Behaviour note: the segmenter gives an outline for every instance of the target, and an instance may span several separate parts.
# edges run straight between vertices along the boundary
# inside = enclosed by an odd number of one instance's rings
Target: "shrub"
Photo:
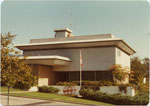
[[[138,84],[137,89],[139,92],[149,92],[149,84],[148,83],[146,84],[140,83],[142,84]]]
[[[59,89],[53,87],[47,86],[41,86],[43,87],[38,87],[38,91],[40,92],[49,93],[58,93],[59,91]]]
[[[99,84],[99,82],[97,81],[82,81],[82,85],[81,89],[86,89],[99,90],[100,89]]]
[[[147,94],[140,94],[133,97],[129,96],[124,96],[120,94],[115,94],[111,95],[113,94],[108,94],[97,91],[94,91],[90,89],[81,89],[79,92],[81,96],[82,94],[83,98],[87,99],[94,100],[102,102],[105,102],[118,105],[147,105],[149,101],[149,97],[147,92]]]
[[[122,92],[124,91],[125,95],[127,92],[127,86],[125,85],[119,85],[121,86],[117,86],[119,87],[119,91]]]
[[[88,89],[99,90],[99,86],[114,86],[118,84],[114,81],[105,80],[97,81],[88,81],[84,80],[83,82],[82,80],[82,89]],[[80,82],[78,81],[75,81],[71,82],[59,82],[55,85],[62,86],[75,86],[80,85]]]
[[[72,83],[74,83],[76,85],[80,85],[80,81],[72,81]]]
[[[118,86],[117,82],[115,81],[113,81],[112,84],[112,86]]]
[[[114,81],[105,80],[102,80],[98,81],[82,81],[82,86],[88,85],[95,86],[109,86],[116,85],[118,84]],[[78,82],[76,81],[76,84],[80,85],[79,84],[79,80]]]
[[[116,80],[121,81],[123,81],[124,80],[127,73],[124,72],[127,72],[127,69],[121,67],[123,66],[117,64],[115,65],[113,65],[110,70],[111,72],[112,70],[112,73]]]
[[[96,90],[100,90],[100,87],[98,86],[86,85],[84,85],[80,88],[83,89],[89,89]]]
[[[59,82],[55,85],[60,86],[74,86],[78,85],[74,82],[60,82],[62,81]]]
[[[100,82],[99,80],[99,86],[108,86],[117,85],[117,83],[112,81],[105,80],[101,80]]]
[[[99,86],[99,82],[97,81],[88,81],[84,80],[86,81],[82,81],[82,85],[84,86],[88,85]]]
[[[31,86],[30,85],[21,83],[22,82],[17,82],[14,87],[14,88],[21,89],[25,89],[26,90],[30,88]]]

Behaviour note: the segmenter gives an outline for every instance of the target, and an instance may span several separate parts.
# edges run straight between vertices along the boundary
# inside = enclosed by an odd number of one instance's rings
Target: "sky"
[[[44,1],[36,0],[38,1],[19,0],[21,1],[9,0],[5,0],[1,5],[1,30],[2,34],[10,32],[17,35],[14,41],[14,44],[25,44],[29,43],[30,39],[46,38],[50,38],[54,37],[54,29],[65,28],[70,28],[73,32],[74,35],[78,36],[83,35],[102,34],[106,34],[111,33],[117,37],[121,38],[133,48],[137,53],[132,56],[139,56],[140,58],[149,57],[149,51],[150,27],[149,29],[150,23],[150,4],[146,1],[107,1],[52,1],[48,0]]]

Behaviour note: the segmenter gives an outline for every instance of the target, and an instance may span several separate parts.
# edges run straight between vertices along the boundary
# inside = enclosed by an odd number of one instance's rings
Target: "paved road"
[[[20,105],[18,106],[23,105],[33,105],[31,106],[36,105],[36,106],[39,105],[60,105],[58,106],[62,105],[67,106],[67,105],[72,106],[86,106],[84,105],[75,104],[69,103],[60,102],[52,101],[45,100],[33,99],[28,98],[16,97],[10,96],[10,103],[9,101],[10,105]],[[1,101],[0,101],[2,105],[7,105],[7,96],[1,95],[0,94],[1,98]]]

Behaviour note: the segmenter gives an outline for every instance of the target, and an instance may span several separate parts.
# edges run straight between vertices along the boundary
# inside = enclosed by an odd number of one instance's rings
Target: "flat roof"
[[[40,43],[53,42],[68,41],[72,41],[85,40],[100,39],[111,39],[116,38],[114,35],[110,34],[97,34],[93,35],[89,35],[75,36],[67,37],[59,38],[61,37],[51,38],[46,38],[36,39],[32,39],[31,38],[30,43]]]
[[[134,54],[135,52],[130,46],[121,39],[119,38],[109,38],[105,39],[95,39],[79,40],[63,41],[46,42],[42,43],[37,43],[23,44],[19,44],[13,45],[16,47],[21,50],[35,50],[50,49],[70,48],[74,48],[89,47],[94,47],[109,46],[115,46],[121,49],[125,52],[130,55]]]
[[[31,39],[29,44],[15,44],[14,46],[21,50],[33,50],[56,49],[64,49],[69,48],[73,49],[74,48],[80,48],[95,47],[99,47],[106,46],[104,47],[114,46],[119,48],[128,54],[131,55],[135,53],[136,53],[126,42],[121,39],[116,37],[112,34],[96,34],[94,35],[90,35],[74,36],[70,37],[56,38],[49,38],[35,39]],[[57,29],[56,31],[68,30],[70,29],[65,28],[67,29]]]
[[[64,44],[77,43],[81,43],[82,41],[82,43],[86,42],[84,43],[89,42],[103,41],[110,41],[119,40],[123,40],[119,38],[112,38],[114,39],[111,38],[109,39],[98,39],[84,40],[79,40],[71,41],[73,40],[69,41],[63,41],[49,42],[37,43],[23,44],[16,44],[13,46],[17,47],[21,46],[19,47],[24,46],[28,46],[41,45],[46,45],[49,44],[47,45],[60,44]]]

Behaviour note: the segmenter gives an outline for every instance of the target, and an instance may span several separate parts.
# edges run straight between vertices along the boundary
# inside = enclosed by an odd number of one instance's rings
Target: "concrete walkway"
[[[53,105],[57,105],[62,106],[60,105],[68,106],[66,105],[71,106],[86,106],[84,105],[69,103],[60,102],[52,101],[45,100],[35,99],[28,98],[18,97],[10,96],[10,100],[9,105],[20,105],[18,106],[23,105],[21,106],[26,105],[33,105],[31,106],[35,105],[33,106],[44,105],[50,105],[48,106]],[[1,95],[0,96],[1,96],[1,100],[0,103],[3,105],[7,105],[7,96]]]
[[[32,92],[34,91],[10,91],[10,93],[23,93]],[[9,92],[0,92],[0,94],[7,94]]]

